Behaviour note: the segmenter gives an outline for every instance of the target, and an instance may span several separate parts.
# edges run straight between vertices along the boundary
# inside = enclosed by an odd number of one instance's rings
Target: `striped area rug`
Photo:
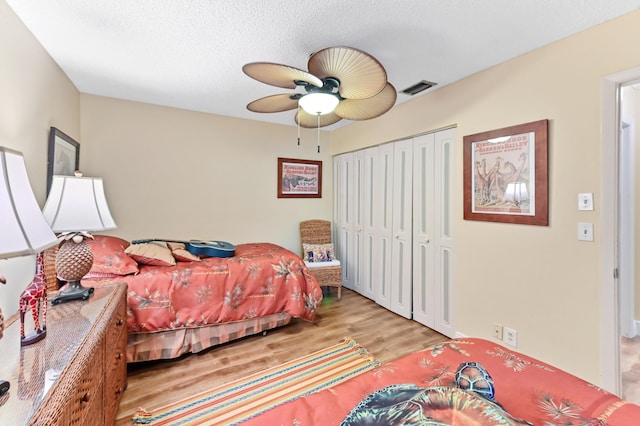
[[[133,424],[162,425],[215,425],[220,424],[231,425],[240,423],[274,407],[302,396],[330,387],[376,367],[380,363],[353,339],[345,338],[341,343],[300,358],[229,383],[158,409],[150,411],[139,409],[133,419]]]

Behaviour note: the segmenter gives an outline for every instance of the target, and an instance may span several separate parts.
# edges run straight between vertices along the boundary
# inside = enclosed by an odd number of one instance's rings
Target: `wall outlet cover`
[[[502,325],[496,323],[496,324],[493,325],[493,336],[495,339],[502,340],[503,338],[503,329]]]
[[[506,327],[504,327],[503,334],[503,341],[507,344],[513,347],[517,347],[517,331]]]

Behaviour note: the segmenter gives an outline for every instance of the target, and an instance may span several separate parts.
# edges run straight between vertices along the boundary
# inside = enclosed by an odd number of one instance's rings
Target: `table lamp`
[[[36,200],[29,182],[22,153],[0,146],[0,236],[0,258],[9,258],[35,254],[57,244],[58,240],[44,218]],[[9,383],[0,379],[0,396],[9,390]],[[0,338],[2,337],[4,326],[0,313]],[[0,275],[0,281],[3,285],[6,281],[4,277]]]
[[[60,233],[58,238],[63,241],[56,254],[55,267],[58,278],[68,283],[67,287],[60,291],[58,295],[52,299],[52,305],[73,300],[81,299],[85,300],[89,298],[94,289],[82,286],[80,281],[91,269],[93,262],[93,253],[84,238],[92,238],[88,231],[100,231],[117,228],[110,213],[104,192],[103,182],[101,178],[89,177],[83,177],[78,171],[75,176],[54,176],[48,197],[43,210],[44,217],[54,231]]]

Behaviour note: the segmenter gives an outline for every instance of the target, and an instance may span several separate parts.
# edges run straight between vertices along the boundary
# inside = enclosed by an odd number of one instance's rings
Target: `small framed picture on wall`
[[[53,176],[58,175],[73,176],[75,171],[79,170],[79,152],[80,146],[78,142],[55,127],[51,127],[50,131],[48,147],[47,193],[48,195],[52,182]]]
[[[278,158],[278,198],[322,198],[322,161],[306,160],[283,158]]]

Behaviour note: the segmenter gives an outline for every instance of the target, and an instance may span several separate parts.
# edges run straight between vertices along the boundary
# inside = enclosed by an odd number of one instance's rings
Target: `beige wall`
[[[80,97],[79,92],[4,1],[0,1],[0,145],[23,152],[28,174],[33,191],[42,207],[46,196],[47,144],[50,126],[63,128],[70,135],[77,137],[80,133]],[[0,307],[6,315],[17,311],[19,295],[31,279],[35,265],[33,257],[6,260],[0,260],[0,274],[6,275],[9,283],[0,289]]]
[[[376,120],[354,124],[331,133],[331,141],[334,154],[450,125],[456,125],[458,142],[455,154],[458,181],[455,186],[455,307],[456,329],[463,334],[491,338],[492,323],[496,322],[518,330],[518,349],[547,361],[596,383],[600,375],[600,260],[601,138],[600,134],[602,78],[610,74],[640,66],[640,47],[630,41],[640,39],[640,10],[618,19],[535,51],[400,105]],[[503,224],[463,220],[462,155],[462,137],[466,135],[541,119],[550,119],[549,150],[549,182],[550,218],[548,227]],[[577,222],[595,223],[595,242],[578,242],[577,237]],[[594,192],[595,212],[577,211],[578,192]]]
[[[82,168],[85,174],[103,177],[111,209],[118,226],[112,233],[131,239],[157,238],[226,240],[235,244],[267,240],[299,252],[299,222],[311,218],[332,219],[332,163],[326,132],[321,132],[321,153],[317,154],[317,131],[308,129],[301,129],[301,145],[297,146],[297,128],[293,126],[272,125],[250,120],[243,120],[82,94]],[[323,197],[308,199],[277,199],[277,157],[323,160]]]
[[[0,1],[0,71],[0,145],[23,152],[32,186],[38,201],[43,205],[46,196],[47,146],[49,130],[51,126],[59,127],[72,137],[78,137],[80,133],[80,95],[76,88],[4,1]]]

